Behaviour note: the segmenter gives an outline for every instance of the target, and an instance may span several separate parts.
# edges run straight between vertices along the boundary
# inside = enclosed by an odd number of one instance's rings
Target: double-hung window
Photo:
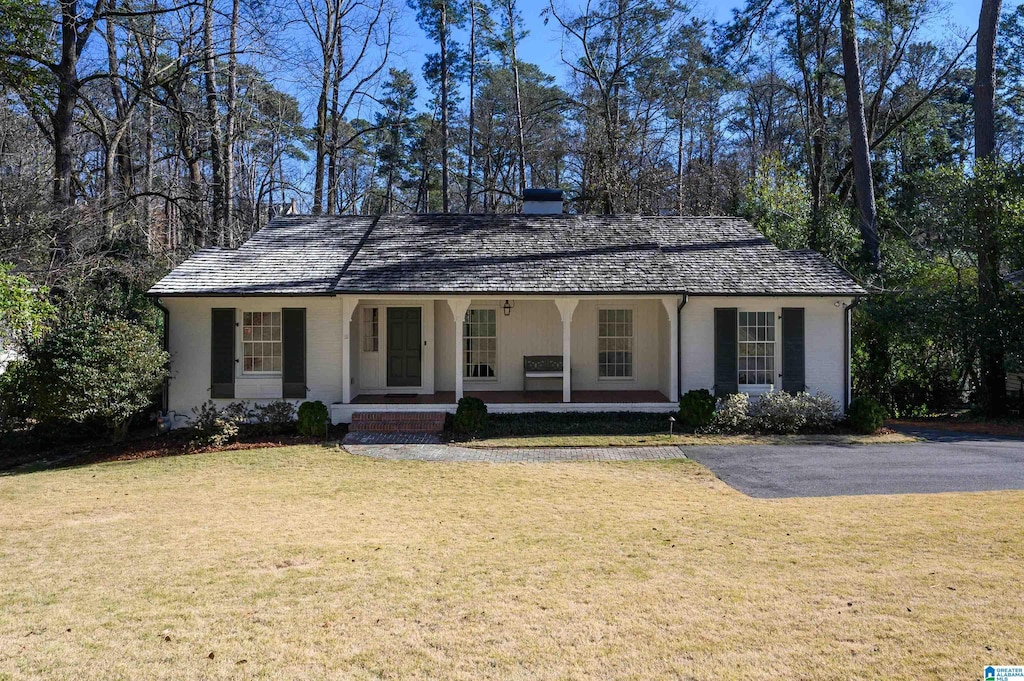
[[[496,378],[496,328],[497,324],[496,309],[490,308],[477,308],[467,310],[464,325],[464,352],[465,356],[464,377],[469,378]]]
[[[598,323],[598,365],[600,378],[632,378],[634,374],[633,359],[633,309],[600,309]]]
[[[243,312],[242,336],[243,356],[243,373],[280,373],[282,368],[281,315],[280,311],[274,312]]]
[[[379,352],[379,307],[364,307],[362,311],[361,338],[361,346],[363,352]]]
[[[738,365],[738,383],[742,386],[766,386],[774,384],[775,366],[775,312],[746,312],[740,311],[738,315]]]

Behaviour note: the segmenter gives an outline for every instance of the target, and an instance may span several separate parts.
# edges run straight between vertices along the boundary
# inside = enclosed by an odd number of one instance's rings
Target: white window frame
[[[246,346],[259,344],[262,350],[266,350],[267,344],[272,347],[276,344],[279,350],[276,356],[283,367],[282,318],[282,312],[279,308],[268,310],[245,310],[241,312],[241,322],[239,326],[240,344],[241,372],[243,376],[278,376],[282,375],[282,369],[258,370],[246,368]],[[266,314],[277,315],[277,325],[263,325],[261,316],[261,325],[246,324],[247,315]],[[246,338],[246,331],[247,327],[260,328],[260,340]],[[269,329],[272,337],[274,328],[277,329],[277,338],[263,339],[264,330]],[[274,355],[259,354],[260,358],[274,357]]]
[[[499,318],[497,306],[478,305],[469,307],[463,321],[463,354],[462,363],[463,379],[467,381],[496,382],[499,376],[499,346],[498,341],[499,333]],[[493,340],[494,345],[492,370],[494,376],[472,376],[468,371],[470,365],[470,341],[475,341]],[[487,311],[494,315],[494,336],[475,336],[469,334],[470,318],[472,312]]]
[[[777,310],[761,309],[739,309],[737,316],[737,385],[740,392],[761,393],[774,389],[779,365],[779,323]],[[769,323],[762,324],[756,317],[753,325],[743,324],[744,315],[767,315]],[[745,383],[741,378],[743,373],[755,373],[755,378],[768,378],[767,382]],[[743,355],[744,344],[753,350],[756,354]],[[757,359],[765,359],[765,369],[757,368]],[[765,338],[761,340],[759,332],[763,328]],[[758,335],[753,339],[748,338],[751,332]],[[748,368],[753,359],[755,368]],[[745,339],[744,331],[748,332]],[[759,372],[763,376],[756,376]]]
[[[637,314],[635,305],[616,305],[611,304],[598,306],[596,323],[597,351],[596,355],[597,361],[597,375],[599,381],[615,381],[619,382],[626,381],[631,382],[636,380],[637,369],[636,352],[636,328]],[[626,376],[602,376],[601,349],[602,340],[628,340],[629,344],[628,352],[630,359],[629,368],[630,374]],[[603,312],[624,311],[629,313],[629,336],[601,336],[601,316]]]
[[[367,306],[362,308],[360,330],[360,348],[363,353],[371,354],[379,352],[381,344],[380,327],[381,316],[380,307],[376,306]],[[367,348],[368,341],[372,341]]]

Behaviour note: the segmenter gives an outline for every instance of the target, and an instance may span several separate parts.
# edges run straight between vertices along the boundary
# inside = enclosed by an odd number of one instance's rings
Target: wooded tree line
[[[542,17],[527,16],[510,0],[227,0],[0,0],[0,258],[68,300],[90,299],[144,319],[137,295],[160,273],[203,246],[234,247],[297,198],[301,211],[322,214],[401,212],[516,212],[526,186],[565,187],[571,212],[745,215],[781,248],[818,248],[880,293],[858,309],[856,384],[900,413],[947,408],[968,397],[995,413],[1006,409],[1005,374],[1021,363],[1017,292],[1002,276],[1024,266],[1020,206],[1024,137],[1024,10],[984,0],[978,24],[960,36],[942,30],[943,4],[932,0],[750,0],[724,25],[703,20],[700,10],[672,0],[589,0],[550,4]],[[521,43],[542,22],[558,31],[562,45],[562,83],[523,54]],[[396,55],[403,18],[416,21],[436,48],[420,67],[426,93]]]

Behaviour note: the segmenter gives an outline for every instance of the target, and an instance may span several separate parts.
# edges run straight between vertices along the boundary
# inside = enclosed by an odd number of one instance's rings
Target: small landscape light
[[[674,424],[676,420],[673,416],[669,416],[668,420],[669,422],[669,431],[670,437],[673,433]]]

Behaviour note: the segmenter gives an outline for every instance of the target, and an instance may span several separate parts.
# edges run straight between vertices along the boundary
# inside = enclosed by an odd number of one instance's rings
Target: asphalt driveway
[[[711,469],[722,480],[739,491],[754,497],[767,498],[873,494],[925,493],[1024,489],[1024,440],[932,431],[904,430],[904,432],[926,438],[924,442],[893,445],[829,445],[713,447],[688,447],[684,449],[686,455]]]

